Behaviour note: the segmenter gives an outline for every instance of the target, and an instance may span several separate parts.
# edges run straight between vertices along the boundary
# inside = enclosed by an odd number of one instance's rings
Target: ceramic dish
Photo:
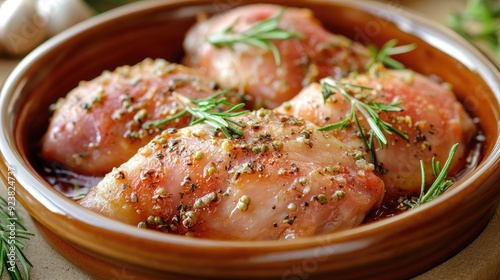
[[[462,178],[446,193],[426,205],[394,217],[341,232],[289,241],[268,241],[250,242],[202,240],[147,231],[100,216],[81,207],[57,192],[41,176],[35,163],[36,153],[31,147],[33,142],[40,138],[48,124],[49,105],[72,89],[79,81],[93,78],[104,70],[127,64],[134,64],[148,57],[160,57],[177,62],[182,55],[182,39],[199,12],[217,13],[238,5],[256,3],[260,1],[197,1],[173,0],[139,2],[93,18],[51,39],[25,58],[7,80],[1,94],[0,111],[1,134],[0,139],[2,180],[7,181],[7,168],[14,169],[17,198],[27,210],[48,242],[64,256],[91,275],[103,279],[110,279],[117,276],[127,279],[191,279],[195,278],[232,279],[244,278],[305,279],[316,278],[333,279],[383,279],[406,278],[419,274],[448,259],[469,244],[484,228],[493,214],[500,192],[498,185],[500,180],[500,75],[494,66],[469,44],[454,34],[421,18],[405,13],[397,7],[365,1],[287,1],[285,5],[310,8],[328,29],[365,43],[380,44],[397,37],[401,44],[416,42],[419,47],[413,53],[397,57],[406,66],[426,75],[437,75],[452,85],[463,104],[479,121],[485,137],[482,156],[477,168]],[[268,1],[279,4],[284,2]]]

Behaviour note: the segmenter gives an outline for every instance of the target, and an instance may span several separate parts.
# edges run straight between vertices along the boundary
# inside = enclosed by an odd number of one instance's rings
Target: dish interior
[[[112,70],[121,65],[133,65],[147,57],[162,58],[174,62],[179,62],[183,55],[182,42],[187,31],[195,23],[197,15],[201,13],[215,14],[231,7],[227,5],[203,4],[190,7],[178,7],[174,4],[164,11],[149,9],[133,12],[132,20],[122,21],[119,17],[108,21],[103,16],[99,29],[103,28],[106,32],[98,32],[96,27],[87,28],[80,26],[81,31],[73,30],[74,36],[59,37],[53,49],[44,48],[40,50],[51,53],[35,63],[44,67],[42,72],[33,67],[28,70],[37,72],[34,78],[22,91],[31,93],[20,96],[17,103],[23,106],[16,128],[16,138],[22,154],[28,161],[36,174],[40,170],[37,144],[32,139],[40,139],[45,132],[51,115],[49,107],[77,85],[82,80],[89,80],[99,75],[105,70]],[[417,43],[418,48],[413,52],[395,57],[408,67],[426,75],[434,75],[452,84],[457,96],[470,114],[480,120],[480,126],[489,141],[484,142],[484,154],[492,150],[497,132],[494,124],[488,122],[499,118],[494,116],[495,111],[479,110],[480,104],[495,104],[494,96],[483,79],[459,61],[431,46],[422,39],[403,31],[395,20],[397,7],[391,6],[375,15],[352,7],[342,7],[342,13],[336,13],[335,20],[331,20],[332,8],[324,9],[324,3],[313,1],[307,5],[322,22],[327,29],[366,44],[374,44],[380,46],[390,39],[397,38],[401,44]],[[289,5],[299,7],[303,5],[299,1]],[[112,14],[107,16],[112,19]]]
[[[230,248],[240,248],[243,252],[236,261],[248,260],[253,251],[261,255],[247,264],[247,272],[264,260],[263,255],[300,248],[304,250],[314,244],[335,243],[350,240],[359,245],[356,238],[366,238],[367,245],[382,240],[381,246],[393,237],[403,233],[410,233],[428,220],[447,216],[441,212],[465,199],[457,193],[474,194],[475,200],[463,208],[485,213],[492,207],[500,191],[483,188],[471,182],[479,178],[479,171],[492,175],[487,186],[498,180],[498,170],[485,170],[485,165],[498,168],[499,146],[499,111],[500,89],[498,73],[484,78],[482,65],[477,66],[468,46],[454,45],[451,49],[446,40],[456,37],[444,38],[434,34],[433,26],[411,21],[397,6],[367,5],[360,0],[348,5],[333,1],[305,1],[291,0],[286,5],[310,8],[327,29],[366,44],[381,45],[390,39],[397,38],[400,44],[417,43],[417,50],[395,57],[408,67],[425,75],[434,75],[451,84],[460,101],[471,115],[480,120],[479,124],[485,136],[482,153],[485,157],[476,169],[455,185],[452,191],[428,206],[410,213],[345,232],[335,233],[321,239],[315,238],[298,241],[291,246],[270,242],[259,242],[251,246],[242,242],[225,242],[195,241],[191,244],[184,243],[177,237],[162,237],[156,233],[139,234],[137,229],[123,225],[118,229],[126,228],[130,239],[147,248],[154,248],[139,239],[164,240],[159,248],[167,248],[177,241],[179,248],[192,246],[199,253],[214,245],[224,248],[214,254],[225,255],[229,259],[235,254],[229,253]],[[133,65],[147,57],[164,59],[178,63],[183,55],[182,41],[187,30],[195,23],[197,15],[201,12],[212,14],[228,9],[242,1],[230,1],[224,4],[217,1],[172,1],[168,3],[154,1],[134,5],[97,17],[70,30],[48,42],[27,57],[19,71],[14,74],[25,77],[11,82],[9,89],[15,89],[4,115],[9,114],[9,123],[14,132],[15,146],[27,169],[38,182],[28,181],[24,184],[27,189],[34,188],[47,197],[65,200],[63,196],[56,193],[40,174],[37,139],[41,139],[47,127],[51,113],[48,108],[83,80],[89,80],[99,75],[105,70],[112,70],[121,65]],[[418,266],[401,271],[399,276],[413,275],[439,263],[465,246],[485,225],[487,217],[478,224],[462,217],[451,216],[449,224],[461,220],[458,224],[468,222],[467,228],[469,232],[456,241],[456,245]],[[77,235],[73,238],[67,234],[64,238],[77,243],[91,252],[97,248]],[[120,235],[113,221],[100,232],[107,237]],[[107,258],[120,260],[120,254],[112,251],[118,244],[110,243],[110,248],[100,253]],[[75,224],[87,228],[98,228],[105,218],[96,219],[90,226],[76,216]],[[439,225],[432,225],[418,233],[421,237],[440,229]],[[141,265],[161,270],[161,264],[141,260]],[[385,229],[393,229],[391,233],[369,239],[370,234],[378,233]],[[145,254],[125,258],[125,263],[135,263]],[[369,263],[368,259],[357,261],[352,260],[355,264],[343,270]],[[70,209],[63,209],[63,216],[71,216],[70,210],[80,208],[76,204]],[[330,264],[319,270],[340,269],[338,265]],[[28,195],[20,200],[27,206],[32,198]],[[282,256],[270,255],[269,260],[286,259]],[[50,229],[57,226],[50,222],[41,222]],[[381,269],[389,265],[378,262],[374,263]],[[165,269],[176,270],[175,261]],[[43,219],[42,214],[32,213],[36,219]],[[303,257],[290,257],[285,263]],[[353,244],[347,251],[358,251]],[[58,205],[71,205],[67,203],[49,202]],[[395,242],[400,245],[407,241],[403,239]],[[259,1],[243,1],[247,5]],[[407,264],[403,262],[397,265],[402,268]],[[418,243],[407,248],[419,247]],[[199,258],[207,258],[206,252]],[[72,227],[68,233],[77,231]],[[86,213],[81,208],[77,213]],[[270,1],[280,5],[280,1]],[[207,269],[200,273],[210,273]],[[339,251],[338,256],[346,255]],[[118,241],[127,239],[122,236]],[[442,50],[447,49],[450,55]],[[227,273],[235,273],[230,269]]]

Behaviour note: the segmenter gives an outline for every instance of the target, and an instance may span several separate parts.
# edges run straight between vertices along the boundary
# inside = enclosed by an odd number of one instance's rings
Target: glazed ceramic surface
[[[106,70],[127,64],[132,65],[150,56],[178,62],[183,53],[181,40],[200,12],[218,13],[239,5],[260,2],[251,0],[219,1],[189,1],[173,0],[140,2],[96,17],[53,38],[25,58],[6,81],[0,99],[0,124],[2,128],[0,139],[2,180],[7,181],[7,168],[15,169],[17,197],[32,216],[48,242],[79,267],[98,278],[111,279],[116,271],[134,279],[166,278],[173,279],[191,279],[195,278],[232,279],[243,278],[306,279],[310,278],[339,279],[368,278],[372,279],[407,278],[423,272],[441,263],[462,249],[478,235],[488,222],[500,195],[500,151],[499,126],[500,74],[480,53],[459,37],[414,16],[405,13],[397,7],[364,1],[287,1],[285,5],[310,8],[329,30],[343,34],[364,44],[373,43],[379,45],[395,37],[402,44],[415,43],[419,46],[414,52],[396,57],[407,66],[426,75],[435,75],[450,83],[467,110],[478,119],[486,140],[478,167],[463,177],[447,192],[433,202],[411,211],[388,219],[341,232],[289,241],[236,242],[195,239],[142,230],[92,213],[57,192],[40,176],[35,144],[46,129],[50,115],[49,106],[77,85],[80,80],[89,80]],[[268,1],[280,5],[283,1]]]

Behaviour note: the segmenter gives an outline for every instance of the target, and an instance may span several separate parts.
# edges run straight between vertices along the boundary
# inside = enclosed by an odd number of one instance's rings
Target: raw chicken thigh
[[[263,21],[276,16],[282,11],[283,7],[275,5],[262,4],[239,7],[200,22],[192,28],[185,38],[184,45],[187,55],[184,61],[186,65],[199,68],[201,72],[216,80],[225,88],[234,88],[245,92],[252,98],[256,107],[274,108],[295,96],[303,87],[324,77],[329,76],[339,78],[353,71],[364,71],[369,57],[368,52],[365,47],[343,36],[329,33],[313,15],[312,10],[296,8],[286,8],[278,24],[279,28],[295,34],[300,34],[300,38],[295,37],[281,40],[270,40],[280,53],[281,63],[277,65],[271,51],[267,49],[239,42],[230,46],[215,46],[207,41],[209,36],[222,32],[229,27],[233,26],[231,33],[241,34]]]
[[[426,167],[428,184],[434,180],[430,166],[432,157],[444,164],[454,143],[460,143],[450,170],[450,175],[457,171],[463,166],[463,159],[467,157],[468,146],[476,131],[475,125],[453,93],[446,85],[442,85],[422,75],[409,70],[389,70],[375,66],[370,73],[353,75],[338,82],[355,86],[346,86],[351,95],[366,103],[378,102],[382,104],[389,104],[401,101],[402,112],[382,112],[378,115],[385,121],[408,136],[408,141],[395,134],[387,135],[388,146],[385,150],[376,143],[375,147],[379,173],[384,182],[389,195],[410,194],[419,194],[421,182],[420,160],[424,161]],[[277,111],[287,113],[312,122],[320,126],[324,126],[342,121],[350,113],[351,103],[343,97],[338,92],[327,99],[326,105],[323,101],[321,84],[311,84],[293,99],[279,107]],[[355,125],[351,123],[345,130],[332,130],[333,135],[343,142],[359,150],[365,150],[363,142]],[[366,136],[371,129],[362,114],[357,114]],[[368,87],[373,90],[362,90],[359,86]],[[371,162],[370,153],[366,153],[366,159]]]
[[[242,136],[229,139],[222,134],[214,135],[205,123],[175,131],[165,131],[154,139],[127,162],[113,170],[81,201],[81,205],[114,219],[128,223],[172,233],[214,239],[241,240],[256,240],[289,239],[331,232],[354,227],[360,224],[368,212],[378,207],[384,195],[384,184],[373,172],[374,166],[361,159],[355,159],[357,152],[333,137],[328,133],[318,132],[317,126],[294,117],[262,109],[233,119],[241,124]]]
[[[203,77],[195,70],[160,59],[147,59],[134,66],[121,66],[113,72],[106,71],[100,76],[88,82],[84,81],[64,98],[58,101],[47,132],[43,139],[42,154],[45,161],[62,163],[69,169],[77,173],[98,176],[102,176],[134,155],[138,149],[146,144],[166,127],[186,127],[191,120],[186,116],[161,126],[144,126],[149,122],[166,118],[180,111],[184,106],[176,95],[180,94],[188,98],[202,98],[215,94],[214,83]]]

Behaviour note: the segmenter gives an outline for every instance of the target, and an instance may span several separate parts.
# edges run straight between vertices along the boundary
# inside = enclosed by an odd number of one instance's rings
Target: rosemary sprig
[[[417,207],[434,199],[446,191],[455,183],[451,180],[447,179],[449,168],[451,167],[452,161],[459,144],[458,143],[454,145],[450,150],[448,158],[443,167],[441,169],[440,163],[435,161],[435,158],[433,157],[431,162],[433,173],[436,179],[425,193],[425,184],[426,180],[425,169],[424,164],[422,160],[420,161],[422,178],[421,188],[420,195],[417,199],[413,198],[402,202],[411,209]]]
[[[152,126],[158,127],[180,118],[186,114],[193,116],[189,125],[194,125],[200,123],[205,123],[219,130],[229,139],[233,138],[232,134],[243,135],[242,131],[234,126],[241,127],[241,124],[231,119],[249,112],[249,110],[237,111],[246,105],[242,103],[238,104],[233,104],[227,101],[227,98],[222,96],[227,93],[227,90],[222,90],[204,99],[190,99],[180,95],[176,95],[185,105],[184,109],[172,116],[162,120],[144,122],[143,127],[148,128]],[[221,106],[231,106],[228,110],[221,112],[216,110]]]
[[[278,14],[265,20],[258,22],[249,29],[240,33],[234,33],[233,30],[236,22],[229,26],[221,32],[210,34],[207,39],[209,43],[217,47],[232,47],[234,44],[239,43],[256,46],[271,51],[274,57],[276,66],[281,64],[281,57],[278,48],[269,40],[284,40],[292,38],[302,38],[302,34],[288,31],[279,28],[278,25],[279,21],[284,13],[285,9],[284,7]]]
[[[400,46],[396,46],[399,40],[393,39],[388,41],[379,49],[373,45],[368,45],[367,47],[370,53],[370,58],[366,65],[368,69],[375,64],[380,63],[384,64],[386,66],[390,67],[394,69],[405,69],[405,66],[401,63],[390,57],[390,56],[410,52],[416,48],[416,44],[414,43],[406,45]]]
[[[0,197],[0,276],[2,276],[5,270],[10,279],[22,280],[23,279],[30,279],[29,269],[32,265],[31,263],[22,251],[27,245],[21,240],[29,240],[34,234],[28,231],[20,221],[21,220],[18,214],[8,202],[2,197]],[[21,265],[23,273],[22,274],[19,265]]]
[[[330,78],[325,78],[320,81],[322,90],[323,100],[325,104],[328,98],[338,92],[347,100],[351,103],[351,108],[350,112],[346,118],[339,122],[321,127],[319,130],[326,131],[337,129],[341,130],[347,128],[351,123],[355,124],[358,130],[367,150],[371,151],[374,156],[373,137],[374,135],[381,148],[387,148],[388,142],[385,133],[390,134],[394,133],[403,139],[408,141],[408,136],[394,127],[389,123],[383,120],[379,116],[379,112],[400,112],[404,110],[398,106],[403,102],[398,102],[390,104],[384,104],[374,101],[368,104],[352,96],[348,92],[348,88],[354,88],[362,90],[374,90],[373,88],[365,86],[337,81]],[[361,113],[367,121],[370,129],[368,140],[360,124],[357,112]]]

